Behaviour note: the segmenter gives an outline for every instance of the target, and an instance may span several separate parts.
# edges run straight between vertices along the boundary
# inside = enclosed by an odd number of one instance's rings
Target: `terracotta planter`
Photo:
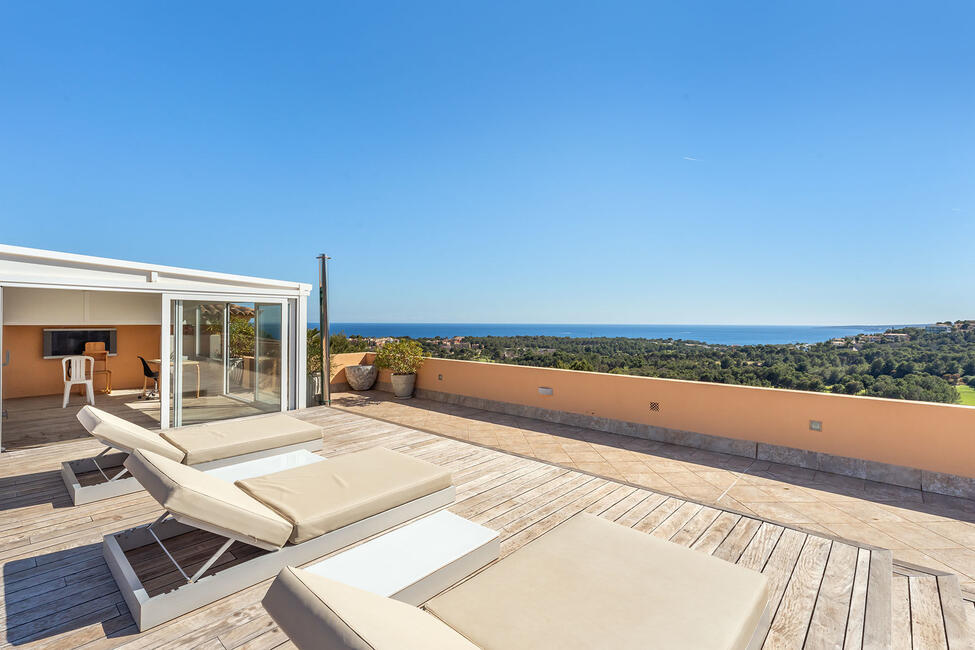
[[[403,374],[394,374],[391,375],[391,382],[394,394],[397,398],[404,399],[411,398],[413,394],[416,377],[415,373]]]
[[[359,391],[365,391],[371,389],[376,380],[378,373],[375,365],[354,365],[345,367],[345,373],[347,382],[352,390]]]

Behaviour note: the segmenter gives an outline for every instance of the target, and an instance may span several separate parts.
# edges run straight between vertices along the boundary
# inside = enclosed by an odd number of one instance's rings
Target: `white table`
[[[206,470],[206,473],[231,483],[235,481],[261,476],[318,462],[322,462],[326,459],[305,449],[301,449],[273,456],[243,462],[232,465]]]
[[[351,549],[336,554],[305,569],[311,572],[361,589],[416,605],[422,604],[438,593],[498,558],[500,550],[499,533],[444,510],[385,534]]]

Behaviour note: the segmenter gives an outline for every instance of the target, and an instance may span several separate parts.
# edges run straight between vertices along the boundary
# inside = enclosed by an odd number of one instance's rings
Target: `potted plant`
[[[416,372],[423,363],[423,348],[419,342],[407,339],[386,342],[377,352],[375,363],[379,368],[392,370],[391,382],[395,396],[404,399],[412,396],[415,384]]]

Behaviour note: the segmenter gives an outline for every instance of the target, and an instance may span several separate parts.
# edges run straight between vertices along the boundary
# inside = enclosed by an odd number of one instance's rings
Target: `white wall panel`
[[[76,325],[157,325],[161,323],[159,294],[23,288],[19,287],[7,287],[4,291],[3,324],[10,325],[69,326]]]

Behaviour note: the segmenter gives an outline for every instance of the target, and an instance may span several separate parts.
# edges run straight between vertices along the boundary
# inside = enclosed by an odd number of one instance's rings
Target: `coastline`
[[[828,326],[772,325],[647,325],[567,324],[395,323],[365,323],[335,322],[330,324],[330,331],[334,334],[341,332],[348,336],[357,335],[371,338],[388,337],[425,338],[467,336],[541,336],[579,338],[619,338],[661,340],[686,340],[718,345],[750,345],[809,344],[861,334],[882,333],[888,329],[903,327],[907,325],[838,325]],[[309,328],[317,327],[319,323],[309,322]]]

